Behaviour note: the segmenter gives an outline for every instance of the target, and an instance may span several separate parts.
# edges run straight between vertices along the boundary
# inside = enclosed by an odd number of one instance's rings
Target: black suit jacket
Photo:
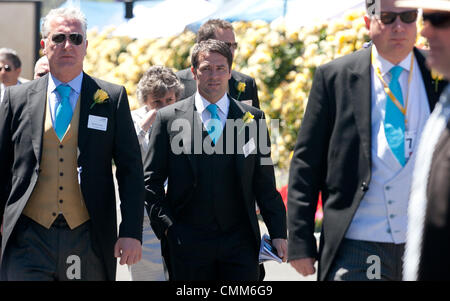
[[[81,182],[80,186],[92,224],[94,247],[103,258],[109,280],[115,280],[116,262],[114,255],[114,245],[117,239],[116,202],[112,171],[112,161],[114,160],[120,195],[122,220],[118,236],[135,238],[142,241],[143,206],[144,198],[142,162],[138,141],[134,129],[125,88],[93,78],[84,73],[80,98],[80,110],[77,158],[78,167],[82,168],[80,176]],[[38,179],[42,148],[44,120],[47,95],[48,75],[42,78],[7,90],[4,100],[0,106],[0,181],[2,185],[0,193],[0,207],[3,226],[2,255],[7,246],[8,240],[20,215],[30,196]],[[108,118],[106,131],[87,128],[89,114]],[[100,88],[108,93],[109,98],[104,104],[97,104],[91,109],[94,93]]]
[[[288,252],[289,260],[311,257],[319,258],[318,280],[325,279],[341,242],[371,180],[371,54],[371,47],[335,60],[317,68],[309,98],[306,111],[298,137],[290,167],[288,193],[288,223],[289,235]],[[424,56],[415,48],[414,53],[419,64],[431,111],[438,99],[440,91],[436,92],[429,72],[425,67]],[[314,217],[320,190],[322,194],[324,214],[320,250],[318,254],[314,235]]]
[[[150,148],[145,160],[144,169],[146,196],[146,204],[153,230],[159,239],[164,238],[164,233],[166,229],[177,222],[177,218],[183,214],[183,209],[190,205],[192,193],[197,184],[197,167],[200,162],[195,149],[199,145],[194,142],[199,137],[202,146],[202,124],[194,108],[194,96],[159,110],[152,128],[150,139]],[[261,160],[270,158],[270,147],[264,151],[258,144],[257,136],[253,136],[256,146],[256,152],[245,157],[242,152],[235,155],[235,160],[240,193],[242,194],[245,206],[256,242],[255,246],[259,247],[261,238],[255,208],[255,199],[272,238],[286,238],[286,212],[280,195],[276,189],[273,165],[266,165],[260,164]],[[240,120],[247,111],[254,115],[254,122],[261,120],[265,123],[264,115],[262,111],[230,99],[230,105],[228,119]],[[262,127],[258,125],[258,131],[264,131],[268,135],[266,126]],[[164,181],[168,179],[167,194],[164,190]],[[251,139],[246,131],[245,144]],[[182,153],[178,147],[180,145],[183,149]],[[270,144],[269,138],[266,142]]]
[[[229,85],[229,95],[233,98],[240,101],[251,100],[251,104],[253,107],[260,108],[259,100],[258,95],[257,88],[255,80],[251,77],[239,72],[232,70],[230,79],[228,83]],[[196,82],[194,78],[190,68],[189,68],[178,71],[176,74],[179,79],[184,85],[184,92],[180,99],[184,99],[194,95],[197,90]],[[237,90],[237,86],[239,82],[243,82],[246,84],[245,91],[239,95],[239,91]]]

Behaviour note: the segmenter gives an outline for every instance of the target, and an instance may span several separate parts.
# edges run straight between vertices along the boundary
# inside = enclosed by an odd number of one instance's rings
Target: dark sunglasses
[[[398,15],[403,23],[410,24],[416,21],[417,20],[418,12],[417,10],[410,10],[412,11],[407,11],[399,13],[393,12],[381,12],[380,16],[379,17],[380,20],[383,24],[388,25],[394,23]]]
[[[38,76],[36,77],[40,77],[39,78],[44,76],[49,72],[43,72],[35,74]]]
[[[225,42],[225,43],[230,49],[232,48],[237,49],[238,45],[238,43],[236,42],[233,43],[229,42]]]
[[[440,28],[450,27],[450,13],[423,13],[423,20],[426,21],[430,22],[433,27]]]
[[[65,42],[67,36],[71,44],[79,46],[83,41],[83,35],[78,33],[72,33],[67,35],[62,33],[59,33],[57,34],[52,35],[51,39],[55,44],[59,44]]]
[[[12,68],[8,65],[3,65],[5,66],[0,66],[0,71],[4,70],[3,69],[7,72],[8,72],[12,71]]]

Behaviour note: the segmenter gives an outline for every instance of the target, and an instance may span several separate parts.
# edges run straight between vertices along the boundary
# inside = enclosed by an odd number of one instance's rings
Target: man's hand
[[[290,260],[291,267],[292,266],[295,268],[297,272],[304,276],[306,276],[311,275],[315,273],[315,269],[314,264],[316,260],[315,258],[304,258],[300,259]]]
[[[140,261],[142,257],[142,247],[140,241],[136,239],[123,237],[118,239],[115,245],[114,250],[114,256],[117,258],[121,258],[119,263],[122,265],[126,264],[128,265],[132,265]]]
[[[287,258],[287,241],[286,239],[276,238],[277,239],[272,239],[272,243],[275,248],[276,248],[278,256],[282,259],[283,262],[286,262]]]

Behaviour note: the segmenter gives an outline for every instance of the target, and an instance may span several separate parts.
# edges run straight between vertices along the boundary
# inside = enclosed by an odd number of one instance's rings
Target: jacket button
[[[369,188],[366,182],[363,182],[361,185],[360,189],[365,192],[365,190],[366,192]]]

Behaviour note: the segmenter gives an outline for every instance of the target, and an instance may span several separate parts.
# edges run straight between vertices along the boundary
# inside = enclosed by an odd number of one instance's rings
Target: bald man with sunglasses
[[[44,280],[53,281],[76,280],[115,280],[117,257],[122,265],[132,265],[140,260],[142,252],[142,231],[144,199],[143,171],[139,145],[132,120],[125,88],[90,76],[83,72],[83,62],[87,48],[85,16],[77,8],[52,9],[43,21],[41,46],[48,60],[50,72],[42,77],[17,87],[8,88],[0,108],[0,213],[3,228],[0,274],[2,280]],[[112,166],[114,161],[120,198],[121,222],[117,228],[117,208]]]
[[[408,214],[408,226],[404,268],[404,280],[446,281],[450,280],[450,184],[450,86],[447,86],[427,123],[419,146],[417,159],[413,179],[413,186]],[[423,12],[424,27],[421,33],[428,41],[431,50],[427,58],[427,64],[448,79],[450,79],[450,0],[428,0],[426,1],[399,1],[395,4],[401,7],[406,6],[422,8]]]
[[[436,87],[426,66],[424,55],[414,47],[417,33],[417,8],[396,8],[393,0],[366,0],[367,14],[364,18],[372,42],[371,46],[333,61],[317,68],[304,117],[291,163],[288,192],[288,261],[300,274],[309,275],[315,272],[314,263],[318,260],[318,280],[402,280],[402,260],[406,235],[407,208],[418,141],[428,117],[437,101],[443,82]],[[314,235],[314,216],[320,191],[324,204],[324,218],[318,251]]]

